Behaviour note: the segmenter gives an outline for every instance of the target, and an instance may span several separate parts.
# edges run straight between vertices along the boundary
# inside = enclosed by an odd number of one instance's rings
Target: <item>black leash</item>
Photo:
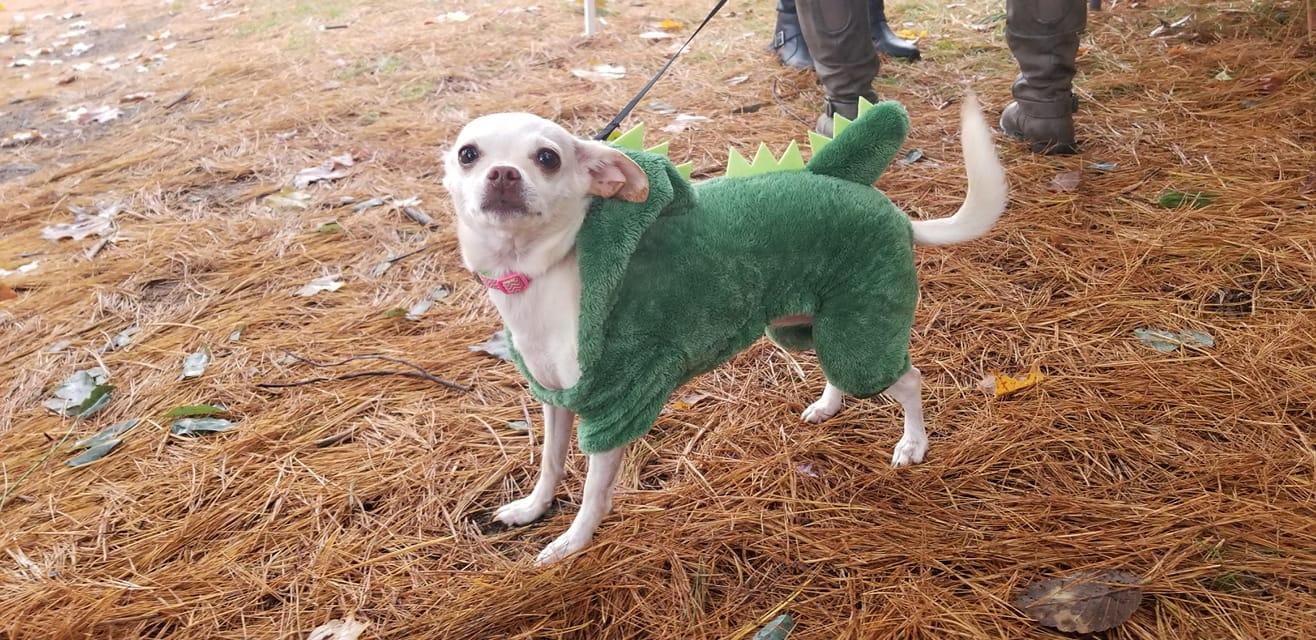
[[[651,78],[644,86],[608,124],[596,138],[596,140],[605,141],[618,127],[662,76],[666,73],[678,56],[683,53],[690,43],[721,9],[726,4],[728,0],[719,0],[702,22],[676,52],[669,59]]]

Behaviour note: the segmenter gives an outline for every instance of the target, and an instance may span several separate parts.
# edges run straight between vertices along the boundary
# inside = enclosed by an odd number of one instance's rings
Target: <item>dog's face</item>
[[[578,139],[550,121],[525,113],[500,113],[479,118],[466,125],[445,155],[444,184],[453,199],[456,214],[471,223],[521,229],[543,226],[554,227],[569,221],[562,218],[584,216],[590,196],[616,197],[635,202],[647,200],[649,186],[646,175],[629,157],[606,144]]]

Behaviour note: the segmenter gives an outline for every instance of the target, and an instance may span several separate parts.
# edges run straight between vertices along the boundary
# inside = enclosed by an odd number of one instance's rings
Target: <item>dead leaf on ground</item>
[[[1042,382],[1045,378],[1040,369],[1040,365],[1035,363],[1026,375],[1018,378],[1012,377],[997,371],[993,371],[986,376],[978,386],[997,397],[1005,397],[1035,386]]]
[[[39,141],[44,139],[44,135],[37,129],[28,129],[30,130],[16,132],[0,140],[0,148],[13,147]]]
[[[65,112],[65,122],[74,122],[81,125],[93,122],[101,124],[108,123],[119,118],[124,113],[119,108],[105,105],[90,108],[84,107],[79,107]]]
[[[20,265],[15,269],[11,270],[0,267],[0,277],[5,277],[15,275],[19,275],[35,271],[39,265],[39,261],[33,261]]]
[[[1063,192],[1072,192],[1080,185],[1082,176],[1082,170],[1075,170],[1057,174],[1051,181],[1051,186],[1056,189]]]
[[[1097,633],[1116,627],[1129,619],[1139,606],[1142,596],[1137,577],[1127,573],[1101,570],[1080,572],[1068,577],[1047,580],[1030,585],[1014,600],[1014,605],[1030,617],[1043,625],[1071,633]]]
[[[265,203],[273,208],[291,208],[304,209],[308,208],[308,203],[310,199],[310,195],[302,191],[295,190],[289,186],[264,198]]]
[[[511,361],[511,347],[508,341],[505,330],[499,329],[490,339],[485,342],[468,347],[472,351],[479,352],[494,356],[506,361]]]
[[[44,239],[56,242],[66,238],[78,241],[92,235],[103,237],[111,236],[114,232],[114,218],[120,210],[120,205],[112,203],[98,205],[95,214],[80,207],[72,206],[68,207],[75,215],[73,223],[49,225],[42,230],[41,235]]]
[[[344,284],[338,275],[329,275],[314,279],[299,289],[295,294],[304,297],[309,297],[325,291],[331,292],[336,291],[341,288]]]
[[[570,72],[577,77],[591,81],[598,82],[614,80],[625,77],[626,69],[624,66],[601,64],[588,69],[574,69]]]
[[[684,131],[696,123],[711,120],[707,117],[689,114],[679,114],[674,118],[672,123],[662,128],[662,131],[669,133],[678,134]]]
[[[359,636],[368,626],[369,622],[355,620],[350,614],[346,619],[340,620],[335,619],[318,627],[312,631],[306,640],[358,640]]]
[[[154,96],[155,92],[146,91],[133,93],[125,95],[120,98],[120,103],[134,103],[143,101]]]
[[[331,157],[319,166],[301,170],[293,179],[293,189],[298,190],[303,189],[316,182],[340,179],[349,175],[348,169],[354,165],[353,158],[350,153],[338,156]]]
[[[4,283],[0,283],[0,302],[14,300],[20,296],[10,287]]]
[[[659,28],[665,31],[677,31],[683,29],[684,25],[682,22],[669,18],[667,19],[663,19],[658,25]]]

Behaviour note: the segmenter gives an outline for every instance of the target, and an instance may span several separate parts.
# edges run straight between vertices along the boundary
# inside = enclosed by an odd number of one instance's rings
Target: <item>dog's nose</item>
[[[488,171],[487,178],[494,186],[501,187],[508,187],[520,181],[522,176],[517,168],[506,166],[495,166]]]

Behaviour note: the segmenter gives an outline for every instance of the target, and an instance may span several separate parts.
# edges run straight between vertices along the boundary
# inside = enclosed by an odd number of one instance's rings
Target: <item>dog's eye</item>
[[[465,145],[458,152],[458,157],[461,164],[465,166],[468,166],[476,162],[480,156],[478,149],[472,145]]]
[[[538,151],[535,158],[537,163],[546,170],[555,170],[559,168],[561,164],[561,159],[558,153],[550,149],[545,148]]]

